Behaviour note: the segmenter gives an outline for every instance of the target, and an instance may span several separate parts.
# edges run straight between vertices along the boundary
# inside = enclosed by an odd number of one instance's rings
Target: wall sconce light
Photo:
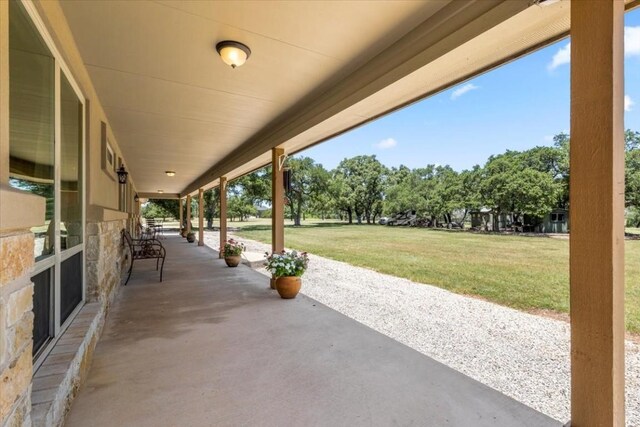
[[[134,197],[134,200],[137,204],[140,200],[140,199],[137,193],[136,193]]]
[[[238,67],[244,64],[251,54],[249,47],[237,41],[225,40],[217,43],[216,50],[224,62],[234,68]]]
[[[117,171],[118,178],[119,184],[123,184],[123,185],[127,183],[127,179],[128,173],[125,169],[124,165],[123,163]]]

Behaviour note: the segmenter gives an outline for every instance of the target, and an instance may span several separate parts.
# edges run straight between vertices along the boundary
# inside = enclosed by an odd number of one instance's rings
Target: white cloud
[[[570,43],[568,43],[559,49],[553,57],[551,62],[547,66],[547,70],[551,71],[560,66],[560,65],[569,64],[571,59],[570,50]]]
[[[624,32],[625,56],[640,55],[640,26],[630,27],[632,26],[627,26],[624,28]]]
[[[629,95],[625,95],[624,98],[624,110],[628,112],[632,110],[633,105],[635,105],[635,103],[631,98]]]
[[[479,89],[479,86],[477,86],[471,83],[469,83],[453,91],[451,95],[451,100],[454,100],[470,91],[474,90]]]
[[[624,42],[625,56],[640,56],[640,26],[624,26]],[[550,72],[559,66],[570,63],[570,43],[568,43],[558,50],[547,67]]]
[[[374,146],[379,149],[382,150],[394,148],[396,145],[397,147],[397,142],[395,139],[391,138],[386,138],[375,144]]]

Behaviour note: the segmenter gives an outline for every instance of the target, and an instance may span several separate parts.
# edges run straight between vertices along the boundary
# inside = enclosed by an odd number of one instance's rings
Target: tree
[[[393,215],[410,210],[415,210],[420,203],[420,196],[416,190],[419,184],[419,176],[407,167],[402,165],[398,168],[392,168],[388,173],[384,202],[384,211],[386,215]]]
[[[349,201],[351,204],[348,211],[351,218],[351,212],[354,212],[359,223],[364,218],[368,223],[375,222],[376,217],[382,213],[387,170],[374,156],[357,156],[350,159],[344,159],[338,166],[334,175],[343,182],[340,189],[343,202]]]
[[[628,130],[625,133],[625,206],[631,210],[637,212],[640,208],[640,132]],[[636,220],[632,221],[633,226],[640,226],[640,221]],[[633,218],[640,218],[636,214]]]
[[[229,185],[229,190],[236,194],[241,194],[245,201],[255,206],[259,205],[265,202],[270,201],[271,197],[271,167],[269,166],[260,169],[231,181]]]
[[[521,215],[528,215],[540,219],[555,207],[557,200],[559,189],[558,183],[554,180],[550,173],[546,173],[527,166],[523,161],[522,152],[508,151],[501,155],[490,157],[484,169],[484,174],[481,186],[481,191],[485,204],[492,207],[498,215],[502,213],[512,213],[514,222],[520,220]]]
[[[341,171],[337,170],[333,171],[328,187],[328,191],[333,202],[334,206],[341,219],[344,213],[349,224],[353,224],[353,206],[355,203],[355,199],[353,191],[349,187],[346,178]]]
[[[463,190],[462,181],[459,174],[453,170],[450,166],[436,166],[432,178],[431,192],[427,197],[427,205],[433,219],[431,224],[437,227],[438,219],[442,218],[447,225],[453,223],[453,211],[464,208]]]
[[[253,204],[251,204],[249,200],[241,196],[237,195],[232,195],[228,200],[227,208],[227,212],[229,217],[232,222],[237,218],[241,221],[245,221],[248,216],[255,215],[257,214],[257,210]]]
[[[329,173],[319,164],[309,157],[301,157],[287,159],[287,167],[291,170],[290,189],[285,193],[289,203],[290,212],[295,226],[300,226],[304,209],[308,207],[312,200],[322,194],[327,192]]]
[[[179,207],[178,200],[172,199],[153,199],[148,202],[142,212],[142,216],[150,218],[160,217],[165,218],[179,218]]]
[[[204,209],[204,215],[207,222],[207,228],[211,229],[213,226],[213,220],[214,216],[218,213],[218,208],[220,200],[219,194],[220,196],[219,188],[214,189],[209,189],[203,193]]]
[[[482,195],[480,190],[481,186],[481,182],[483,175],[483,170],[479,165],[475,165],[471,170],[464,170],[460,175],[462,216],[459,222],[464,223],[469,212],[473,210],[478,210],[482,208],[483,204]]]

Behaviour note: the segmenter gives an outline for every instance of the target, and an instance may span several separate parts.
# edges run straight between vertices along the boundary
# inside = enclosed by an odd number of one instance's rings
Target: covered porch
[[[121,290],[96,349],[87,381],[74,402],[66,426],[84,426],[89,419],[93,426],[131,425],[142,426],[173,425],[386,425],[473,426],[515,425],[543,427],[562,424],[506,396],[303,295],[294,300],[283,301],[269,287],[267,278],[245,266],[228,268],[209,247],[192,245],[174,234],[163,240],[169,254],[164,281],[159,283],[153,263],[140,264],[127,287]]]
[[[272,249],[284,249],[283,165],[286,157],[564,38],[571,32],[571,346],[571,421],[573,426],[624,426],[624,282],[623,19],[625,10],[640,6],[639,0],[617,1],[492,0],[401,2],[90,2],[19,0],[0,3],[0,301],[0,426],[62,425],[69,409],[68,425],[456,425],[557,425],[561,424],[304,296],[285,304],[268,289],[265,278],[246,268],[227,269],[211,250],[168,235],[164,283],[158,283],[154,265],[138,265],[128,287],[120,287],[121,273],[127,262],[119,231],[136,227],[141,201],[152,197],[186,201],[186,216],[191,217],[191,199],[214,187],[220,188],[221,242],[226,238],[226,183],[270,163],[272,174]],[[254,52],[244,68],[232,69],[215,56],[217,43],[230,40],[245,41]],[[34,57],[45,64],[34,68]]]

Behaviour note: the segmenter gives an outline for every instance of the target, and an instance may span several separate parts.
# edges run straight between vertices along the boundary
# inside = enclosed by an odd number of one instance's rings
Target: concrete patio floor
[[[266,277],[244,266],[229,269],[209,247],[199,247],[170,234],[163,242],[167,248],[164,282],[159,284],[154,262],[141,262],[135,266],[131,280],[121,291],[109,315],[103,336],[97,346],[88,379],[72,406],[66,425],[74,426],[310,426],[409,425],[432,426],[561,426],[558,422],[375,331],[303,295],[287,302],[269,289]]]

